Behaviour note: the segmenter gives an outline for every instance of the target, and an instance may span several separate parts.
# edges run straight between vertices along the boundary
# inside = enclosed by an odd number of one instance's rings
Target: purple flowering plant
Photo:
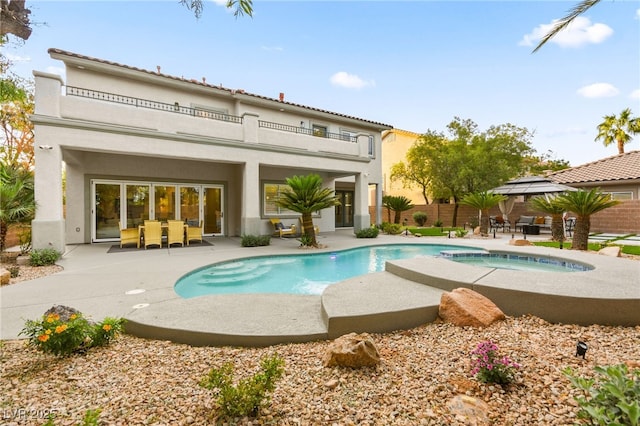
[[[473,358],[472,363],[473,367],[471,373],[474,376],[480,381],[486,383],[506,384],[511,383],[514,379],[515,371],[521,366],[514,362],[507,356],[500,356],[498,353],[499,348],[496,344],[490,341],[480,342],[471,353]]]

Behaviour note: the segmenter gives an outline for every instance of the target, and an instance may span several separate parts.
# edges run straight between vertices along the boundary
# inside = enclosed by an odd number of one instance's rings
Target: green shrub
[[[18,277],[20,269],[21,268],[17,265],[13,265],[6,268],[10,273],[10,277],[13,278],[14,278]]]
[[[419,212],[414,212],[412,216],[416,224],[421,227],[426,223],[427,219],[427,214],[423,212],[417,211]]]
[[[261,370],[252,376],[239,381],[234,387],[233,382],[234,368],[231,362],[224,363],[221,368],[212,368],[206,377],[201,380],[200,385],[211,390],[218,390],[217,401],[224,416],[229,417],[256,416],[260,408],[268,403],[270,397],[269,393],[273,392],[277,380],[281,378],[284,372],[284,361],[276,354],[270,357],[266,356],[261,359]]]
[[[468,231],[463,229],[456,229],[455,232],[456,237],[461,238],[465,237],[467,235]]]
[[[270,245],[270,241],[271,237],[268,235],[243,235],[241,238],[241,247],[249,247],[266,246]]]
[[[473,357],[472,362],[473,368],[471,374],[475,376],[479,381],[486,383],[507,384],[511,383],[514,379],[515,370],[521,367],[506,356],[499,356],[498,352],[499,348],[496,344],[490,341],[480,342],[471,353]]]
[[[50,248],[44,249],[38,249],[30,251],[30,266],[40,266],[53,265],[61,257],[61,253],[54,249]]]
[[[21,226],[18,234],[20,250],[20,254],[25,254],[29,252],[32,248],[31,243],[32,239],[31,230],[31,226],[23,225],[25,226]]]
[[[442,227],[443,225],[443,224],[442,220],[438,218],[434,223],[434,227]]]
[[[124,319],[106,318],[100,323],[92,324],[81,314],[72,314],[66,322],[56,313],[42,316],[41,321],[27,320],[23,329],[19,334],[27,336],[29,344],[46,353],[51,353],[57,356],[67,356],[73,353],[85,350],[95,346],[104,346],[116,337],[123,330]]]
[[[562,371],[574,386],[582,391],[584,396],[574,397],[580,407],[577,417],[586,420],[593,425],[627,425],[636,426],[640,424],[640,369],[635,369],[631,374],[625,364],[609,366],[597,366],[593,369],[600,375],[600,380],[576,377],[570,367]]]
[[[312,238],[309,236],[303,233],[300,237],[299,240],[302,246],[311,246],[312,244]]]
[[[395,235],[399,234],[403,232],[404,228],[401,224],[389,223],[384,223],[383,226],[383,232],[387,233],[388,234]]]
[[[379,233],[379,229],[377,227],[373,226],[368,228],[364,228],[356,232],[355,234],[357,238],[377,238],[377,237]]]

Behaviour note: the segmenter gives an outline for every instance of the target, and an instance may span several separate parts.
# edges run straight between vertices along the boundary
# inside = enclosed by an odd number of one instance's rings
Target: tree
[[[302,220],[303,232],[310,239],[312,247],[318,247],[312,218],[312,214],[323,209],[335,206],[340,205],[339,199],[330,188],[322,188],[322,181],[319,175],[315,174],[311,174],[304,176],[294,176],[285,180],[290,189],[283,191],[275,202],[277,206],[302,214]]]
[[[406,162],[400,162],[392,165],[390,179],[393,181],[400,180],[405,188],[410,188],[417,184],[420,189],[425,201],[425,204],[429,205],[429,200],[428,195],[431,182],[431,176],[429,164],[426,160],[425,150],[429,150],[427,145],[437,142],[445,137],[432,131],[428,131],[424,134],[408,149],[406,156]]]
[[[5,242],[9,227],[15,224],[28,222],[32,220],[34,216],[36,205],[34,195],[34,190],[33,173],[23,168],[0,163],[0,251],[5,250]]]
[[[384,207],[390,211],[394,212],[394,223],[399,224],[402,212],[412,209],[414,206],[408,198],[404,196],[384,196],[382,202]]]
[[[236,18],[245,14],[252,17],[253,11],[253,0],[228,0],[226,4],[226,8],[235,8],[234,15]],[[204,9],[204,0],[180,0],[180,3],[186,6],[188,9],[193,11],[196,17],[196,18],[200,18]]]
[[[555,159],[555,154],[550,150],[540,155],[532,155],[524,157],[524,175],[544,175],[548,173],[570,168],[570,164],[569,161],[562,159]]]
[[[32,32],[30,18],[29,16],[31,12],[25,5],[25,0],[0,0],[0,37],[4,37],[11,34],[25,41],[29,38]]]
[[[572,249],[583,250],[588,250],[588,238],[590,230],[590,216],[604,209],[617,205],[619,201],[611,199],[610,195],[602,193],[596,188],[589,191],[581,190],[568,192],[558,195],[557,203],[565,210],[576,214],[576,221],[573,234],[572,245]]]
[[[579,16],[601,1],[599,0],[583,0],[572,8],[571,8],[566,16],[556,21],[554,26],[541,40],[532,52],[533,54],[551,39],[564,29]]]
[[[506,200],[508,197],[504,195],[494,193],[490,191],[482,191],[480,192],[465,195],[460,202],[463,204],[476,208],[480,211],[480,233],[484,235],[488,234],[489,222],[489,210],[500,202]]]
[[[13,166],[21,166],[27,169],[33,169],[34,157],[33,142],[34,138],[33,125],[28,117],[34,112],[34,103],[33,84],[29,81],[16,76],[10,72],[11,63],[0,54],[0,128],[1,132],[0,161]]]
[[[562,216],[565,210],[563,206],[558,201],[557,195],[552,195],[544,194],[546,195],[536,196],[530,200],[530,204],[535,210],[550,214],[552,218],[551,229],[553,241],[564,241],[564,233],[563,220]]]
[[[619,155],[624,153],[624,145],[632,140],[634,135],[640,133],[640,118],[636,117],[631,117],[632,112],[630,108],[626,108],[620,113],[619,117],[612,115],[607,115],[603,117],[604,121],[597,126],[598,134],[594,141],[602,140],[605,147],[615,142],[617,145]]]

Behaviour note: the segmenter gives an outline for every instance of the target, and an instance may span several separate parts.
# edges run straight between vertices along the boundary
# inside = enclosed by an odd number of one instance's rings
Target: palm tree
[[[483,192],[474,193],[465,195],[460,202],[462,204],[468,205],[479,209],[480,213],[480,230],[481,234],[488,234],[489,222],[489,210],[500,202],[508,199],[505,195],[493,193],[492,191],[481,191]]]
[[[310,174],[306,176],[294,176],[285,180],[290,189],[283,192],[275,202],[277,206],[302,214],[302,221],[303,231],[309,240],[311,246],[318,247],[312,218],[312,214],[323,209],[335,206],[340,205],[339,199],[331,189],[322,187],[322,181],[319,175],[314,174]]]
[[[4,251],[6,237],[10,225],[27,222],[33,219],[36,205],[34,195],[34,189],[33,174],[29,171],[19,167],[13,167],[1,162],[0,171],[0,251]]]
[[[626,108],[620,113],[619,117],[612,115],[607,115],[603,117],[604,121],[598,125],[598,134],[594,141],[602,139],[605,147],[615,142],[617,145],[619,155],[624,153],[624,145],[633,139],[633,135],[640,133],[640,118],[636,117],[631,117],[632,112],[630,108]]]
[[[394,212],[394,223],[399,224],[400,222],[402,212],[412,209],[414,206],[408,198],[404,196],[384,196],[382,202],[383,200],[383,206],[389,210]]]
[[[553,28],[543,37],[532,53],[534,53],[538,50],[552,38],[565,28],[578,17],[601,1],[599,0],[583,0],[572,8],[566,16],[557,21]]]
[[[558,195],[557,203],[565,210],[572,212],[576,215],[576,220],[572,242],[572,248],[579,250],[588,250],[588,238],[590,230],[590,216],[602,210],[619,204],[619,201],[611,199],[610,195],[602,193],[596,188],[589,191],[581,190],[568,192]]]
[[[564,241],[564,229],[562,216],[565,210],[563,206],[559,204],[557,196],[547,195],[537,196],[531,199],[530,203],[533,209],[550,214],[552,218],[551,229],[553,241]]]

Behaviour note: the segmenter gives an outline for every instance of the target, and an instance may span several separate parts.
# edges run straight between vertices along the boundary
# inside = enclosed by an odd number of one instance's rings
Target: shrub
[[[434,227],[442,227],[443,225],[443,224],[442,220],[438,218],[434,223]]]
[[[480,381],[486,383],[507,384],[513,382],[515,372],[520,366],[512,361],[506,356],[500,357],[498,354],[498,346],[494,343],[490,341],[486,341],[480,343],[471,353],[473,357],[472,363],[473,367],[471,374],[475,376]]]
[[[239,381],[237,385],[233,386],[233,364],[229,362],[223,364],[221,368],[212,368],[207,376],[201,380],[200,385],[211,390],[217,389],[218,395],[217,401],[224,416],[233,417],[256,416],[261,406],[266,405],[270,397],[269,393],[275,389],[275,383],[284,374],[284,361],[277,354],[270,357],[266,356],[261,359],[261,370],[252,376]]]
[[[426,223],[427,219],[427,214],[423,212],[414,212],[412,216],[416,224],[421,227]]]
[[[591,425],[640,425],[640,369],[635,369],[631,374],[625,364],[610,366],[597,366],[593,369],[600,375],[600,380],[576,377],[570,368],[566,368],[563,372],[574,386],[582,391],[584,396],[574,397],[580,408],[578,418],[589,420]]]
[[[465,237],[467,235],[468,231],[463,229],[456,229],[455,232],[456,237],[461,238]]]
[[[13,266],[8,266],[6,269],[10,272],[10,276],[11,278],[15,278],[18,277],[20,269],[21,268],[17,265],[11,265]]]
[[[40,249],[32,250],[30,254],[30,266],[40,266],[53,265],[61,257],[61,253],[54,249],[50,248]]]
[[[19,239],[20,251],[21,254],[25,254],[29,252],[32,248],[31,243],[32,239],[31,230],[31,226],[21,226],[18,236]]]
[[[123,330],[124,319],[106,318],[101,323],[93,324],[86,319],[82,314],[72,314],[67,321],[62,320],[59,314],[54,313],[43,315],[41,321],[27,320],[23,329],[19,334],[27,336],[29,344],[46,353],[51,353],[57,356],[67,356],[73,353],[85,350],[95,346],[104,346],[112,340]]]
[[[404,229],[402,225],[401,224],[389,223],[384,223],[383,226],[383,232],[388,233],[386,234],[396,235],[402,233]]]
[[[270,245],[270,241],[271,237],[268,235],[243,235],[241,238],[241,247],[249,247],[266,246]]]
[[[357,238],[377,238],[377,237],[379,233],[379,229],[377,227],[373,226],[368,228],[364,228],[356,232],[355,234]]]
[[[312,238],[309,236],[305,234],[302,234],[299,239],[300,242],[302,246],[311,246],[313,242]]]

